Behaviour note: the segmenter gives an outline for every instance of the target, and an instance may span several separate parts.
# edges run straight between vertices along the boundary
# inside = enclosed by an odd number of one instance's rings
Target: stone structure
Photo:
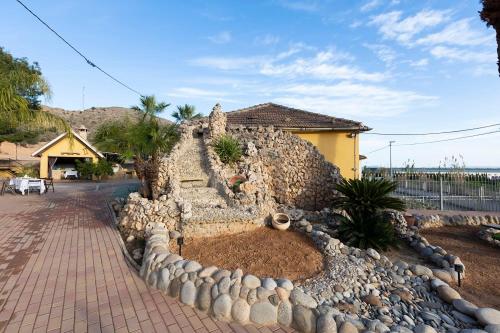
[[[214,139],[226,133],[226,122],[227,124],[226,115],[222,112],[222,108],[218,102],[214,107],[212,112],[210,113],[209,120],[209,129],[210,137]]]
[[[494,215],[468,215],[456,214],[452,215],[442,214],[433,214],[429,215],[413,214],[416,221],[416,226],[420,229],[439,227],[446,226],[461,226],[466,225],[477,226],[485,224],[500,224],[500,216]]]
[[[260,278],[238,270],[230,271],[212,266],[204,267],[198,262],[187,260],[169,251],[169,233],[163,224],[150,224],[146,229],[147,243],[140,274],[150,287],[159,289],[167,294],[220,320],[261,325],[280,325],[292,327],[302,332],[322,332],[326,333],[343,332],[457,332],[484,328],[488,330],[500,323],[500,312],[490,308],[480,308],[462,299],[460,295],[429,268],[419,265],[409,265],[403,261],[393,262],[373,249],[363,250],[346,246],[337,239],[330,236],[328,227],[303,220],[293,220],[295,230],[309,235],[325,257],[326,266],[325,273],[298,286],[287,279]]]
[[[493,239],[494,235],[500,234],[500,230],[495,228],[486,228],[484,229],[479,231],[478,236],[480,238],[484,240],[490,244],[495,246],[500,247],[500,240],[494,238]]]

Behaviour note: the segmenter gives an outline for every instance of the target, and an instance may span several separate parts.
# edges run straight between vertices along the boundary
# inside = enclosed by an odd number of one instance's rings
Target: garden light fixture
[[[454,268],[458,275],[458,286],[461,287],[461,273],[465,272],[464,271],[464,266],[460,264],[456,264],[455,263]]]
[[[184,238],[185,237],[181,236],[177,238],[177,244],[179,247],[179,255],[182,256],[182,246],[184,243]]]

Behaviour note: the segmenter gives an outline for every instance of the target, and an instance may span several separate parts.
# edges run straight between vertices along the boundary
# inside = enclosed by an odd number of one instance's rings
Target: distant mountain
[[[129,108],[119,107],[94,107],[81,111],[73,111],[45,106],[44,105],[43,110],[63,118],[75,129],[83,125],[89,130],[89,138],[91,142],[96,130],[101,124],[112,121],[128,118],[132,120],[138,120],[141,115],[139,112]],[[168,120],[161,118],[162,123],[167,124],[173,123]]]

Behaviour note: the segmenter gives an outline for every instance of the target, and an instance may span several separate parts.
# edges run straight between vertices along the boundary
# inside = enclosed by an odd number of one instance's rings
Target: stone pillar
[[[218,103],[213,107],[213,111],[210,114],[209,119],[209,123],[210,137],[213,139],[225,134],[226,132],[226,125],[227,121],[226,116],[222,111],[221,105]]]

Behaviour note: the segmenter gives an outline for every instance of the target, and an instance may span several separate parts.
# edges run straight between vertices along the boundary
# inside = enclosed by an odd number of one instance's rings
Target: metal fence
[[[393,180],[397,182],[398,187],[394,195],[405,200],[409,208],[473,211],[500,211],[500,179],[489,178],[487,175],[449,174],[412,174],[403,173],[393,175]],[[377,177],[381,176],[371,175]]]

